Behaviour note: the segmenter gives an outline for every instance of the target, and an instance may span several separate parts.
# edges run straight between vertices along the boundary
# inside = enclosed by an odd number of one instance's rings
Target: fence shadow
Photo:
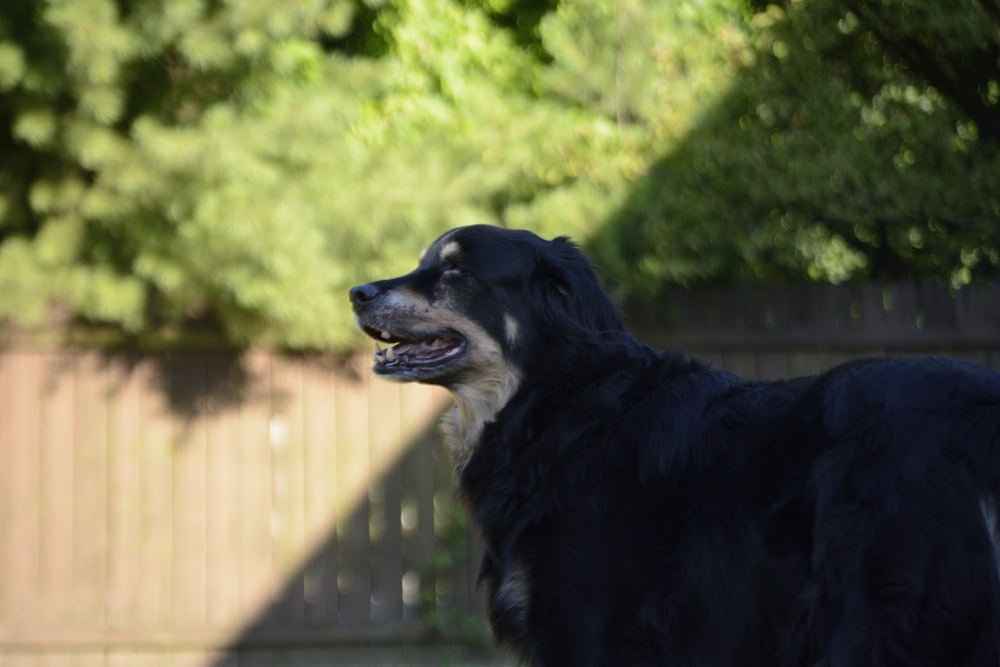
[[[212,665],[216,667],[314,667],[334,665],[409,665],[488,664],[501,657],[491,646],[475,579],[481,554],[478,538],[454,497],[451,464],[441,444],[435,420],[401,448],[401,456],[370,482],[346,513],[337,515],[324,537]]]

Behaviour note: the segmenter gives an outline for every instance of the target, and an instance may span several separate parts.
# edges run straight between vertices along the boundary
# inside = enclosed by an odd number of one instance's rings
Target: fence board
[[[221,664],[224,654],[217,651],[196,651],[185,650],[181,651],[175,651],[166,657],[166,663],[165,667],[203,667],[206,665],[216,665]]]
[[[271,539],[271,498],[270,407],[270,356],[254,351],[245,360],[247,374],[253,381],[239,407],[240,435],[239,443],[241,464],[239,486],[240,517],[240,557],[238,564],[242,616],[251,618],[269,605],[280,583],[275,580],[272,570]]]
[[[139,451],[142,491],[140,503],[140,536],[136,556],[139,570],[144,574],[134,621],[134,630],[169,627],[171,615],[173,569],[171,555],[173,551],[173,507],[175,432],[181,428],[175,421],[166,395],[161,389],[162,384],[159,380],[163,366],[159,357],[151,356],[142,359],[132,370],[137,386],[142,387],[139,403],[140,439],[134,445]]]
[[[202,401],[205,382],[202,354],[172,356],[169,360],[170,385],[179,396],[194,398],[194,403],[185,406],[185,411],[173,452],[173,521],[171,603],[173,628],[203,628],[206,624],[207,552],[208,530],[206,514],[207,502],[206,433]]]
[[[8,655],[0,654],[0,667],[38,667],[38,656],[31,654],[10,654]]]
[[[408,453],[401,470],[404,493],[404,507],[408,517],[405,523],[404,574],[407,586],[402,591],[407,618],[414,618],[418,613],[422,594],[433,593],[435,582],[427,569],[435,544],[434,504],[435,484],[435,459],[434,438],[424,429]],[[417,423],[428,415],[438,413],[443,402],[441,395],[430,392],[422,392],[414,396],[402,406],[401,417],[405,423]],[[438,450],[439,456],[444,454]]]
[[[302,378],[300,365],[276,359],[272,363],[271,413],[269,432],[270,436],[272,488],[272,549],[274,556],[274,575],[278,581],[286,582],[273,609],[276,623],[288,627],[298,627],[305,618],[305,599],[301,573],[297,572],[305,545],[303,521],[304,509],[304,447],[302,422]]]
[[[43,383],[38,401],[41,416],[41,430],[38,446],[42,468],[39,490],[42,516],[40,565],[42,572],[40,583],[39,600],[43,602],[39,613],[47,624],[70,623],[72,614],[71,599],[65,592],[73,590],[75,525],[74,514],[75,495],[74,462],[76,442],[74,400],[76,383],[74,358],[71,353],[46,353],[41,376]]]
[[[277,652],[268,650],[254,650],[250,651],[242,651],[239,657],[239,667],[275,667],[280,664]]]
[[[103,664],[103,656],[84,656],[74,653],[69,653],[47,652],[38,655],[38,667],[97,667]]]
[[[152,652],[126,651],[110,651],[106,658],[106,667],[163,667],[164,657],[162,654]]]
[[[401,500],[400,476],[396,468],[387,464],[396,457],[400,449],[399,443],[405,437],[400,422],[400,413],[402,402],[402,388],[398,383],[372,383],[368,390],[369,449],[371,461],[385,472],[372,481],[369,491],[371,513],[370,518],[372,550],[372,620],[378,623],[402,622],[402,539],[400,522]]]
[[[369,525],[370,517],[368,495],[370,464],[367,448],[368,424],[367,394],[370,384],[367,376],[358,373],[359,381],[338,385],[337,402],[337,476],[336,483],[338,502],[337,546],[338,550],[338,619],[343,625],[358,625],[370,623],[371,574]],[[349,499],[357,499],[352,507]]]
[[[242,557],[240,546],[240,484],[239,474],[241,469],[240,424],[238,410],[232,408],[240,401],[240,390],[230,377],[231,357],[214,355],[204,361],[207,377],[223,378],[218,390],[206,400],[204,407],[207,484],[206,494],[207,562],[206,620],[210,627],[220,629],[233,628],[234,620],[240,618],[240,568],[236,565]]]
[[[75,505],[74,523],[79,529],[75,531],[74,559],[74,627],[102,628],[106,620],[108,517],[108,490],[107,411],[108,375],[99,355],[95,353],[84,353],[77,356],[76,364],[75,421],[76,441],[74,497]]]
[[[328,381],[333,369],[323,364],[303,364],[303,437],[305,441],[305,463],[307,482],[304,513],[306,542],[312,554],[303,571],[303,583],[306,608],[306,624],[311,627],[331,627],[336,620],[337,598],[336,536],[337,532],[337,518],[336,495],[331,488],[337,479],[336,458],[337,447],[335,394],[332,383]]]
[[[11,408],[11,396],[13,388],[12,375],[13,353],[0,355],[0,432],[0,506],[0,591],[7,590],[7,560],[12,557],[10,553],[13,548],[11,518],[10,514],[15,500],[20,502],[20,498],[15,499],[12,492],[8,491],[11,487],[11,465],[10,460],[15,441],[14,436],[15,425]],[[13,595],[0,595],[0,628],[10,625],[10,616],[15,605]],[[0,647],[0,659],[4,654]]]
[[[107,456],[108,460],[108,546],[107,563],[108,571],[107,612],[109,628],[131,628],[138,610],[145,577],[137,557],[141,537],[139,520],[141,515],[142,492],[141,479],[141,449],[135,445],[140,439],[139,409],[142,389],[137,375],[113,368],[114,383],[109,387]],[[122,361],[127,368],[132,367],[133,358],[125,357]]]
[[[41,418],[36,398],[41,392],[41,375],[44,359],[37,353],[27,352],[11,356],[4,369],[9,375],[9,386],[13,389],[6,394],[7,412],[6,417],[11,420],[4,449],[6,454],[4,487],[5,523],[7,536],[3,571],[0,575],[9,603],[6,607],[5,622],[14,627],[25,626],[40,611],[37,607],[39,596],[39,562],[41,554],[40,531],[40,500],[37,493],[40,479],[39,451],[36,445],[40,436]]]
[[[719,367],[743,377],[753,377],[756,373],[756,358],[753,354],[738,352],[728,352],[723,354]]]

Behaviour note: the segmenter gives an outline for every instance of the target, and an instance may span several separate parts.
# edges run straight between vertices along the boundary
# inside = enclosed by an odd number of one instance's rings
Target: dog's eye
[[[442,277],[452,277],[461,275],[465,273],[464,267],[456,263],[448,263],[443,266]]]

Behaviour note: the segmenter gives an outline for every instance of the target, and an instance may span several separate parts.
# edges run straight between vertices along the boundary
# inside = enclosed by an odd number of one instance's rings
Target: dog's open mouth
[[[430,370],[448,363],[463,353],[466,347],[465,341],[451,333],[419,338],[395,334],[388,331],[368,331],[366,332],[374,338],[383,340],[390,346],[384,348],[376,341],[375,345],[376,349],[373,358],[375,362],[375,373],[390,374],[397,371],[411,369],[425,369]]]

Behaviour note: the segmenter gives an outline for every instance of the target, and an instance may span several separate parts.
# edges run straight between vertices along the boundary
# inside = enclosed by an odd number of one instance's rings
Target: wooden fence
[[[395,664],[432,654],[436,660],[492,656],[475,641],[486,638],[473,578],[478,548],[455,513],[450,465],[437,442],[435,423],[448,398],[442,391],[372,380],[364,357],[343,362],[254,352],[243,356],[204,351],[147,354],[70,349],[21,340],[0,350],[0,667],[166,666],[217,667]],[[1000,289],[974,286],[953,296],[936,287],[863,287],[679,291],[654,307],[633,303],[630,320],[641,338],[658,345],[680,345],[746,377],[781,377],[814,372],[850,357],[918,352],[950,354],[1000,368]]]
[[[440,391],[370,380],[364,358],[341,365],[253,352],[242,358],[214,352],[138,355],[76,350],[39,350],[20,346],[0,353],[0,663],[7,665],[329,665],[329,655],[349,656],[354,648],[368,656],[387,646],[397,657],[402,647],[434,639],[429,619],[479,617],[471,566],[475,553],[447,554],[469,543],[443,544],[455,530],[450,466],[434,443],[435,423],[447,397]],[[432,568],[434,557],[444,553],[456,561],[439,572]]]
[[[645,341],[660,347],[678,346],[713,361],[716,365],[748,377],[775,379],[814,373],[848,359],[869,356],[912,354],[933,354],[959,357],[1000,369],[1000,285],[970,285],[954,293],[939,285],[883,285],[707,288],[672,292],[652,306],[637,302],[627,307],[631,328]]]

